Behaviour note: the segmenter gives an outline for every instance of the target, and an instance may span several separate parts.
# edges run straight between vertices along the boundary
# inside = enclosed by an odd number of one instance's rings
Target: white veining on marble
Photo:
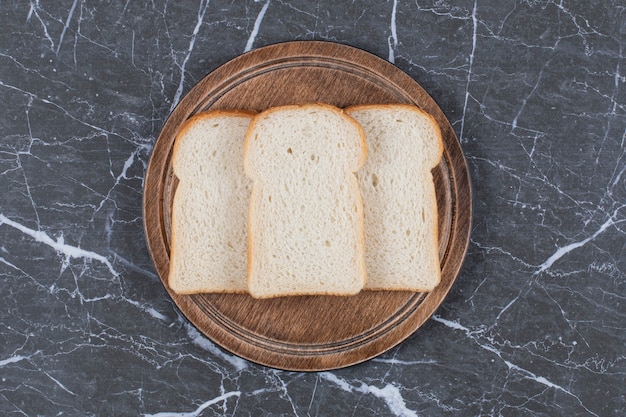
[[[160,279],[158,275],[153,271],[145,268],[125,258],[118,253],[111,251],[114,256],[114,261],[125,267],[129,271],[137,272],[143,276],[149,278],[151,281],[160,283]]]
[[[282,393],[282,397],[286,399],[288,403],[294,416],[298,414],[296,402],[292,396],[289,389],[288,384],[283,377],[283,375],[289,375],[288,373],[278,370],[272,369],[268,371],[273,375],[276,382],[275,386],[278,391]]]
[[[109,171],[110,175],[114,180],[114,182],[109,189],[107,193],[97,206],[92,216],[92,220],[97,213],[103,208],[106,203],[112,200],[112,193],[121,182],[121,181],[130,179],[128,172],[135,162],[137,162],[139,153],[143,152],[147,152],[146,146],[139,146],[137,149],[133,150],[129,156],[125,161],[120,173],[117,176],[113,171],[113,161],[109,160]],[[107,230],[107,235],[110,239],[111,230]],[[143,177],[142,179],[142,186],[143,184]]]
[[[512,252],[500,246],[488,246],[471,238],[470,242],[478,248],[484,251],[488,254],[501,254],[513,260],[517,263],[529,269],[534,269],[538,267],[532,264],[525,260],[519,257]]]
[[[147,305],[138,301],[130,299],[126,297],[123,297],[125,301],[132,305],[133,305],[140,309],[144,311],[152,317],[156,319],[164,322],[168,322],[170,321],[168,317],[157,310],[153,307]]]
[[[541,69],[538,73],[535,81],[532,88],[528,94],[522,99],[519,109],[513,118],[511,125],[511,129],[514,130],[517,128],[517,123],[520,116],[523,112],[529,100],[533,97],[535,93],[538,89],[540,85],[540,81],[541,81],[544,70],[548,65],[550,61],[548,59],[544,64]]]
[[[137,68],[136,64],[135,63],[135,39],[136,35],[134,29],[132,33],[131,48],[131,63],[133,67]]]
[[[36,241],[49,246],[59,253],[65,255],[64,265],[64,269],[72,258],[83,258],[87,260],[94,260],[103,263],[116,278],[120,275],[114,268],[110,261],[105,257],[97,253],[74,246],[65,244],[63,235],[62,234],[55,240],[42,231],[38,230],[34,230],[23,225],[8,218],[0,213],[0,226],[4,224],[18,230],[23,233],[31,237]]]
[[[546,377],[538,375],[511,362],[503,358],[503,355],[497,347],[480,341],[478,336],[482,331],[473,331],[457,322],[445,319],[439,316],[435,315],[431,319],[444,325],[452,329],[463,332],[464,334],[481,348],[496,355],[507,367],[510,370],[516,372],[524,378],[528,379],[547,387],[552,388],[565,394],[576,400],[581,407],[594,416],[599,417],[598,414],[588,409],[583,403],[579,396],[578,396],[570,390],[562,386],[549,381]]]
[[[50,374],[50,373],[44,370],[41,370],[42,374],[46,375],[49,379],[53,381],[56,385],[64,391],[73,396],[79,395],[69,389],[60,381],[56,378],[51,375]]]
[[[177,63],[180,71],[180,76],[177,89],[172,101],[170,108],[170,112],[172,112],[179,102],[181,98],[184,88],[184,83],[186,75],[186,67],[194,48],[197,36],[204,21],[206,11],[209,5],[209,0],[201,0],[199,6],[196,23],[192,32],[185,56],[180,64]]]
[[[471,16],[472,22],[472,47],[468,58],[469,60],[467,78],[465,89],[465,94],[461,119],[461,124],[459,136],[459,140],[462,142],[466,140],[465,135],[465,124],[468,102],[470,95],[470,83],[472,82],[474,59],[476,53],[477,41],[477,26],[478,28],[477,12],[478,0],[475,0],[474,3]]]
[[[252,50],[262,22],[271,0],[267,0],[256,17],[253,28],[247,41],[243,52],[247,52]]]
[[[520,374],[529,379],[545,386],[562,392],[571,397],[575,399],[581,407],[591,415],[597,417],[601,417],[600,415],[587,408],[582,402],[580,398],[569,390],[559,385],[555,384],[551,382],[546,378],[535,374],[527,370],[523,369],[516,365],[510,362],[505,360],[504,362],[509,369],[519,372]]]
[[[319,378],[315,378],[315,379],[312,391],[311,390],[310,400],[308,404],[307,412],[307,416],[311,416],[311,411],[314,405],[318,386],[319,384]]]
[[[95,131],[94,135],[100,133],[109,135],[118,136],[114,133],[101,127],[92,124],[71,113],[61,105],[47,98],[37,96],[37,94],[33,93],[13,85],[7,84],[0,80],[0,86],[5,87],[9,89],[17,91],[35,100],[39,101],[43,103],[51,106],[57,110],[61,111],[65,115],[74,121],[79,123],[94,130]],[[32,134],[31,137],[32,140]]]
[[[622,45],[619,45],[619,55],[620,59],[617,60],[616,67],[614,73],[614,87],[610,99],[611,104],[610,114],[613,116],[617,116],[617,108],[623,109],[625,107],[619,103],[616,98],[620,90],[620,83],[626,83],[626,76],[621,76],[621,64],[624,58],[623,53],[623,49]],[[609,129],[606,129],[607,135]],[[610,123],[610,119],[606,122]],[[605,135],[605,141],[607,138]]]
[[[18,363],[22,361],[28,361],[28,363],[36,368],[44,375],[49,379],[54,382],[54,384],[64,391],[73,396],[78,395],[69,389],[60,381],[45,370],[38,367],[38,365],[33,361],[32,361],[31,357],[27,357],[22,355],[16,355],[11,357],[4,360],[0,360],[0,368],[6,366],[10,364]],[[40,351],[36,351],[33,356],[41,353]],[[0,388],[0,393],[2,391]]]
[[[25,271],[21,268],[14,264],[8,261],[2,257],[0,257],[0,263],[1,263],[17,271],[23,276],[28,278],[35,284],[37,288],[46,290],[50,291],[50,288],[45,286],[36,279],[30,274]]]
[[[395,64],[395,51],[398,45],[397,29],[396,25],[397,7],[397,0],[393,0],[392,10],[390,22],[390,30],[391,34],[388,38],[388,51],[389,49],[388,57],[388,61]]]
[[[27,358],[29,357],[18,355],[16,355],[3,360],[0,360],[0,367],[2,367],[8,364],[19,362],[23,360],[29,359]]]
[[[334,384],[344,391],[349,392],[356,392],[366,394],[370,394],[384,401],[387,406],[394,416],[401,417],[415,417],[419,416],[416,412],[407,408],[404,398],[397,387],[391,384],[386,384],[382,389],[375,386],[366,384],[362,381],[360,385],[352,385],[343,379],[340,378],[331,372],[323,372],[318,375],[323,379]]]
[[[56,55],[58,55],[64,39],[67,30],[71,21],[78,2],[78,0],[74,0],[72,5],[70,9],[66,20],[60,35],[56,50]]]
[[[231,391],[214,398],[210,400],[206,401],[199,406],[192,412],[160,412],[153,414],[144,414],[145,417],[199,417],[205,409],[215,404],[223,402],[232,397],[239,397],[242,393],[239,391]]]
[[[374,362],[384,363],[394,365],[410,366],[419,365],[433,365],[438,363],[437,361],[432,359],[418,360],[401,360],[394,357],[390,358],[384,357],[378,357],[371,360]]]
[[[188,323],[185,323],[186,332],[192,343],[213,355],[217,356],[231,364],[235,369],[236,371],[240,371],[248,367],[248,362],[240,357],[227,353],[221,349],[203,335],[192,325]]]
[[[622,206],[615,211],[613,215],[609,218],[592,234],[586,238],[580,241],[571,243],[559,248],[547,259],[539,266],[537,271],[533,274],[537,275],[551,268],[553,264],[574,250],[584,246],[595,239],[606,230],[610,227],[626,221],[626,220],[616,220],[617,215]]]
[[[35,3],[31,0],[30,5],[29,11],[27,17],[27,21],[28,23],[34,14],[40,24],[46,38],[50,44],[50,48],[54,51],[55,45],[54,41],[48,31],[48,26],[39,14],[40,5],[39,4],[39,0],[35,0]]]

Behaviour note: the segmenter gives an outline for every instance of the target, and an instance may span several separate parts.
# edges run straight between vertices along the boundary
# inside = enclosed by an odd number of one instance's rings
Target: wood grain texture
[[[144,222],[147,241],[155,266],[163,284],[180,310],[202,333],[224,348],[251,361],[280,369],[306,371],[334,369],[358,363],[378,355],[401,342],[418,329],[434,312],[444,299],[456,279],[468,246],[471,223],[471,188],[465,159],[453,129],[437,104],[420,85],[392,64],[362,50],[330,42],[300,41],[268,46],[242,55],[221,66],[201,80],[181,101],[166,122],[157,140],[146,172],[144,194]],[[433,173],[437,193],[442,281],[436,289],[429,293],[366,291],[352,297],[308,296],[258,300],[247,295],[221,294],[177,295],[168,288],[169,249],[171,204],[177,181],[172,172],[171,155],[174,139],[183,122],[195,113],[211,109],[241,109],[261,111],[275,105],[323,102],[340,107],[369,103],[412,103],[432,114],[440,125],[444,143],[444,157]]]

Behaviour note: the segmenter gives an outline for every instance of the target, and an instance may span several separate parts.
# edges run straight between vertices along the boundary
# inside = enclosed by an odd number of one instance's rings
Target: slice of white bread
[[[365,283],[363,215],[360,193],[354,173],[364,164],[367,151],[362,129],[354,120],[335,107],[323,104],[308,104],[277,107],[258,114],[253,121],[246,136],[244,155],[245,172],[254,181],[249,211],[248,274],[248,290],[253,297],[264,298],[293,295],[346,295],[359,293]]]
[[[189,294],[203,292],[247,292],[247,225],[248,205],[252,182],[246,177],[243,166],[243,143],[245,135],[254,114],[241,111],[208,111],[190,118],[183,126],[175,141],[172,158],[173,170],[179,182],[174,195],[171,224],[171,251],[168,284],[173,291],[180,294]]]
[[[442,159],[443,145],[439,126],[432,116],[414,106],[393,104],[389,105],[364,105],[347,108],[345,111],[361,124],[365,132],[368,149],[368,158],[363,168],[356,173],[363,201],[365,224],[365,248],[368,279],[366,289],[387,290],[430,291],[441,281],[438,241],[438,214],[435,190],[431,171]]]

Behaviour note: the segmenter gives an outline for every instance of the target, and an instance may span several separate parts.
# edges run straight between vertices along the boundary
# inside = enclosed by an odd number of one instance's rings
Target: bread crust
[[[396,109],[406,110],[417,113],[429,120],[433,126],[437,137],[437,149],[436,158],[434,158],[435,163],[431,164],[430,169],[432,170],[440,164],[443,156],[443,137],[438,123],[432,115],[420,108],[414,105],[401,103],[395,104],[364,104],[349,106],[343,110],[349,114],[353,112],[368,110],[387,111],[392,111]],[[373,291],[403,291],[426,292],[432,291],[432,288],[427,288],[421,287],[419,288],[406,286],[402,288],[372,287],[364,288],[364,290]],[[439,229],[438,231],[439,217],[436,205],[433,213],[434,219],[432,232],[436,239],[437,254],[439,246]],[[437,281],[433,288],[439,284],[441,278],[440,273],[437,277]]]
[[[224,110],[221,109],[217,110],[207,110],[193,115],[184,121],[176,135],[176,136],[172,150],[172,161],[175,161],[179,152],[181,142],[180,138],[182,138],[193,125],[199,121],[208,120],[219,117],[239,117],[252,118],[253,120],[257,112],[237,109],[229,110]]]
[[[394,108],[399,109],[403,109],[419,113],[430,121],[436,128],[435,130],[438,138],[437,145],[438,143],[438,152],[436,157],[437,163],[433,164],[431,168],[437,167],[443,155],[443,139],[440,127],[437,121],[431,114],[416,106],[411,104],[400,103],[398,104],[362,104],[350,106],[343,109],[349,116],[351,112],[365,110],[382,110]]]
[[[354,195],[358,201],[357,212],[358,221],[361,227],[358,228],[358,243],[360,251],[365,255],[365,224],[363,204],[363,200],[356,174],[366,163],[368,151],[367,146],[367,139],[363,128],[349,113],[366,110],[389,111],[400,109],[418,113],[432,123],[438,139],[435,163],[430,166],[431,171],[439,164],[443,155],[443,141],[441,131],[438,124],[433,116],[416,106],[409,104],[367,104],[350,106],[343,109],[324,103],[306,103],[273,107],[260,113],[244,110],[208,110],[194,115],[184,122],[176,136],[173,147],[172,156],[174,175],[176,175],[176,169],[175,165],[182,141],[181,139],[197,122],[222,117],[242,117],[250,120],[248,129],[243,139],[243,165],[245,174],[253,181],[252,192],[248,209],[248,219],[253,218],[256,214],[253,202],[259,190],[259,185],[255,181],[257,174],[251,167],[248,156],[253,133],[260,119],[281,111],[291,110],[324,109],[335,113],[351,123],[359,133],[362,151],[361,157],[354,166],[349,167],[351,174],[350,180]],[[172,221],[170,249],[170,273],[168,277],[168,284],[172,290],[178,294],[192,294],[208,292],[204,290],[188,290],[176,288],[176,282],[172,278],[172,264],[179,255],[177,241],[178,229]],[[247,270],[246,283],[249,288],[251,279],[253,252],[253,224],[248,220],[247,226]],[[380,288],[364,287],[367,283],[367,276],[365,256],[360,258],[359,271],[363,278],[364,290],[405,290],[427,292],[432,289],[426,288]],[[256,295],[255,298],[312,295],[308,292],[285,292],[262,296]],[[435,219],[432,232],[436,238],[438,248],[438,213],[436,207],[433,214]],[[344,292],[329,291],[315,292],[316,295],[350,295]],[[248,291],[222,290],[210,290],[217,293],[248,293]]]
[[[184,122],[176,135],[172,152],[172,168],[176,177],[175,161],[177,160],[183,137],[187,134],[188,130],[199,121],[211,120],[220,117],[239,117],[251,119],[257,114],[255,111],[241,110],[209,110],[198,113],[192,116]],[[171,228],[170,245],[169,266],[167,284],[171,290],[177,294],[184,295],[198,294],[208,292],[203,290],[191,290],[176,288],[176,282],[173,278],[173,269],[172,264],[178,256],[177,236],[179,232],[174,222],[171,222]],[[216,290],[210,292],[221,293],[247,293],[243,290],[239,291],[235,290],[230,291],[224,290]],[[177,197],[175,192],[174,198]]]
[[[361,142],[361,146],[363,150],[361,158],[351,172],[357,172],[366,162],[368,150],[364,131],[360,124],[343,109],[326,103],[314,102],[310,103],[283,105],[270,108],[255,114],[250,124],[244,140],[244,169],[250,178],[254,179],[254,172],[250,168],[247,156],[251,139],[251,135],[260,119],[279,111],[299,109],[304,110],[308,108],[316,109],[323,108],[332,111],[350,121],[359,132]]]

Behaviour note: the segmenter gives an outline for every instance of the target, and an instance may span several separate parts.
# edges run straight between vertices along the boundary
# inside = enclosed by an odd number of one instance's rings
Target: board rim
[[[457,277],[468,247],[471,228],[471,188],[468,169],[460,144],[449,122],[437,104],[419,84],[394,65],[366,51],[350,46],[324,41],[292,41],[259,48],[236,57],[217,68],[202,79],[184,96],[167,119],[155,143],[146,171],[143,200],[145,234],[149,251],[162,283],[180,311],[203,334],[223,348],[250,361],[275,368],[298,371],[314,371],[335,369],[356,364],[372,358],[397,345],[411,335],[427,321],[444,300]],[[326,65],[344,64],[363,70],[365,74],[383,71],[395,88],[403,92],[411,103],[419,97],[428,104],[415,103],[434,116],[442,129],[444,140],[444,159],[449,168],[450,181],[456,188],[455,198],[460,190],[467,195],[465,199],[454,198],[451,204],[457,233],[446,241],[445,254],[455,253],[454,263],[443,263],[442,276],[447,273],[447,282],[430,293],[415,293],[405,305],[401,317],[364,338],[357,334],[355,343],[339,343],[342,348],[333,348],[332,343],[325,349],[322,344],[303,349],[301,345],[283,349],[279,340],[260,343],[244,331],[237,331],[236,323],[219,322],[219,313],[212,318],[214,325],[206,327],[197,306],[203,295],[183,296],[173,293],[167,284],[167,275],[163,263],[164,254],[169,257],[169,250],[162,233],[167,227],[164,222],[165,198],[162,190],[172,174],[165,169],[162,163],[170,158],[172,149],[162,149],[168,143],[172,144],[176,129],[190,116],[215,104],[223,94],[217,94],[222,90],[227,92],[233,77],[227,75],[233,68],[240,69],[239,75],[254,77],[254,60],[261,56],[274,58],[256,62],[256,67],[269,71],[276,65],[282,65],[286,62],[297,66],[297,61],[327,59]],[[208,100],[206,90],[213,85],[213,101]],[[427,310],[426,314],[414,317],[419,308]],[[351,56],[352,60],[346,62],[345,56]],[[236,80],[240,84],[246,80]],[[220,79],[223,83],[215,85]]]

